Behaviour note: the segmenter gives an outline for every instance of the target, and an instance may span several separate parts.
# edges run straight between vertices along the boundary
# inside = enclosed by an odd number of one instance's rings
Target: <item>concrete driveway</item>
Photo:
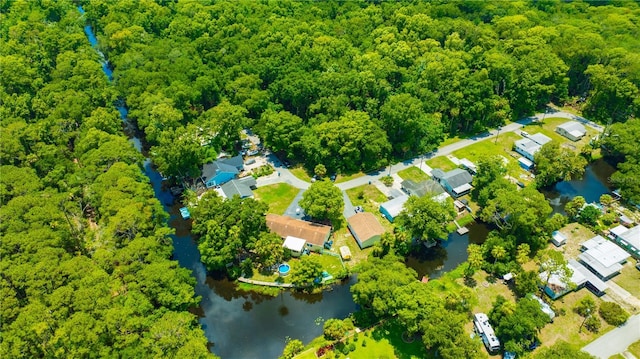
[[[584,347],[583,346],[582,350],[598,358],[607,359],[615,354],[624,352],[628,346],[637,341],[640,340],[640,314],[630,317],[629,320],[624,325],[616,328],[605,334]]]

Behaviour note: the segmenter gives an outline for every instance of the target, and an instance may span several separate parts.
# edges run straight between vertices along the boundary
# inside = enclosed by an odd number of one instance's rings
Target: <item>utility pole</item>
[[[497,131],[496,137],[494,143],[495,144],[497,144],[497,142],[501,128],[501,126],[498,126]]]

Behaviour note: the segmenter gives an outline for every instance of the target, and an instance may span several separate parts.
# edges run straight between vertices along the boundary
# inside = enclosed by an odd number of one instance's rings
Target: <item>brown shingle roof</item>
[[[305,239],[307,242],[317,246],[323,246],[329,236],[331,231],[331,227],[325,225],[317,224],[274,214],[267,214],[266,219],[267,225],[270,230],[283,238],[290,236]]]
[[[352,216],[347,219],[350,229],[359,237],[361,241],[366,241],[372,237],[378,235],[382,235],[385,231],[384,227],[380,224],[376,217],[370,212],[361,212]]]

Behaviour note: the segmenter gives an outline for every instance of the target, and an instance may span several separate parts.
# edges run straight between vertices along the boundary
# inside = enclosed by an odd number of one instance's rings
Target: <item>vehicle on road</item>
[[[364,212],[364,208],[361,206],[356,206],[354,209],[355,213],[359,213]]]

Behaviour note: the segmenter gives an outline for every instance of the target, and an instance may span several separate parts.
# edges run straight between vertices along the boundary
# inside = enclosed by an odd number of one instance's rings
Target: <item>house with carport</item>
[[[231,158],[222,158],[210,163],[205,164],[202,168],[200,179],[201,179],[206,188],[220,186],[228,182],[237,177],[240,172],[244,170],[244,166],[242,156],[239,155]]]
[[[514,143],[514,147],[515,151],[530,161],[534,161],[534,157],[536,152],[540,150],[543,145],[550,142],[552,139],[540,133],[537,133],[517,141]]]
[[[458,168],[444,173],[440,172],[432,171],[432,175],[453,198],[457,198],[470,192],[472,188],[472,176],[465,170]],[[438,177],[435,177],[440,174],[442,174]]]
[[[622,266],[631,255],[614,243],[598,235],[581,244],[581,252],[577,260],[604,281],[606,281],[620,273]]]
[[[408,195],[401,195],[386,202],[380,205],[379,210],[381,214],[391,222],[394,222],[395,217],[397,217],[404,208],[404,205],[407,201],[409,197]]]
[[[361,249],[373,246],[377,242],[381,239],[381,235],[386,231],[375,216],[375,215],[369,212],[360,212],[362,213],[357,213],[347,219],[348,224],[348,228]]]
[[[328,241],[331,234],[331,227],[326,225],[305,221],[275,214],[267,214],[266,219],[267,226],[271,232],[278,234],[281,238],[294,237],[302,239],[306,241],[306,247],[311,250],[318,251],[322,249],[327,241]]]

